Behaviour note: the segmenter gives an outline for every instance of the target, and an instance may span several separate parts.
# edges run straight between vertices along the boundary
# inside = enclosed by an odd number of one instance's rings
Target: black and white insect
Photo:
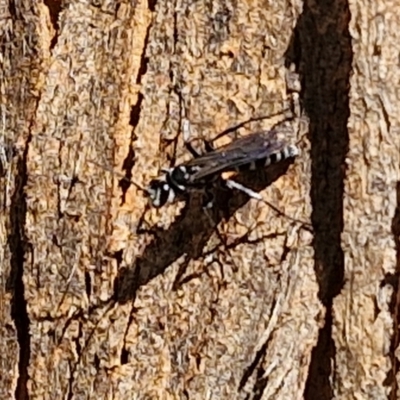
[[[299,153],[299,149],[294,145],[279,137],[280,132],[279,128],[269,131],[260,131],[240,138],[224,146],[214,149],[207,141],[205,145],[207,153],[201,156],[188,142],[186,146],[195,158],[172,168],[163,170],[164,176],[151,181],[147,191],[151,202],[154,207],[161,207],[168,203],[173,202],[176,198],[180,198],[193,191],[200,190],[207,192],[217,182],[224,185],[230,189],[236,189],[244,192],[250,197],[261,200],[261,195],[230,179],[222,179],[221,174],[225,172],[240,172],[264,168],[290,158],[296,157]],[[209,199],[205,206],[210,208],[213,199]]]
[[[259,131],[234,140],[230,143],[221,147],[215,148],[209,142],[204,141],[206,153],[202,155],[196,151],[187,139],[190,134],[187,120],[187,126],[183,125],[185,146],[193,156],[192,160],[167,169],[162,169],[164,175],[150,181],[149,186],[145,188],[121,174],[122,179],[135,186],[149,198],[152,206],[158,208],[178,200],[186,200],[188,195],[194,192],[201,192],[205,195],[203,204],[204,208],[211,208],[213,200],[212,192],[216,186],[239,190],[245,193],[250,197],[259,200],[264,200],[260,194],[231,179],[223,179],[222,174],[229,172],[236,172],[255,171],[295,157],[299,155],[299,150],[296,145],[288,143],[284,128],[278,127],[271,130]],[[111,169],[92,160],[92,163],[110,171],[110,172],[117,173]],[[222,137],[222,133],[216,137]],[[271,207],[276,208],[268,203]]]

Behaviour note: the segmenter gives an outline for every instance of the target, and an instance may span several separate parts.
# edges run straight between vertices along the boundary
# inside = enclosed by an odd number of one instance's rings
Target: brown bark
[[[385,3],[310,2],[161,1],[21,2],[4,1],[1,9],[1,53],[2,189],[1,314],[0,397],[19,399],[181,399],[361,399],[398,399],[398,343],[397,312],[399,225],[396,191],[400,175],[397,94],[398,5]],[[190,120],[194,138],[213,139],[218,132],[249,119],[281,113],[298,93],[290,94],[288,86],[299,86],[300,103],[309,120],[306,134],[303,119],[290,122],[302,153],[292,165],[285,164],[247,181],[283,213],[242,194],[221,192],[209,219],[196,198],[157,210],[150,208],[141,190],[122,181],[111,170],[122,173],[143,187],[173,160],[176,164],[190,158],[183,145],[181,127],[183,116]],[[270,128],[282,115],[248,123],[239,134]]]

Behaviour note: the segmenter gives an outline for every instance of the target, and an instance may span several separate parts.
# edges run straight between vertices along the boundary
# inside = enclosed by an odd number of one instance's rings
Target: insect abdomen
[[[297,147],[293,145],[290,145],[277,152],[272,153],[268,156],[242,165],[237,168],[238,171],[242,171],[255,170],[261,169],[270,165],[278,163],[287,159],[298,155],[299,151]]]

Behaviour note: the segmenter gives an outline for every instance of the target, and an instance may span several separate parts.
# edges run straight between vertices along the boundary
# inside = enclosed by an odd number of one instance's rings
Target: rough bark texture
[[[126,0],[58,1],[0,0],[1,64],[0,78],[1,164],[1,310],[0,399],[393,399],[400,398],[398,367],[398,284],[400,240],[400,191],[399,80],[400,6],[398,2],[326,1],[211,0],[141,1]],[[302,155],[293,162],[244,180],[283,213],[238,192],[222,193],[209,217],[202,211],[198,197],[157,210],[149,208],[143,192],[117,177],[119,172],[144,187],[163,168],[191,158],[184,148],[181,129],[183,117],[191,122],[193,138],[214,139],[219,132],[251,118],[274,115],[285,110],[297,95],[310,123],[297,119],[290,122]],[[238,134],[265,129],[282,120],[282,115],[248,123]],[[302,88],[291,94],[290,86]]]

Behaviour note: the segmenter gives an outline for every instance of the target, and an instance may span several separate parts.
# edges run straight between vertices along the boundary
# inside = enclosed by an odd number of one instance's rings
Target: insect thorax
[[[180,165],[169,171],[166,175],[166,179],[171,188],[173,188],[176,192],[181,193],[185,192],[188,188],[190,186],[194,185],[193,177],[196,172],[201,168],[195,167]]]

